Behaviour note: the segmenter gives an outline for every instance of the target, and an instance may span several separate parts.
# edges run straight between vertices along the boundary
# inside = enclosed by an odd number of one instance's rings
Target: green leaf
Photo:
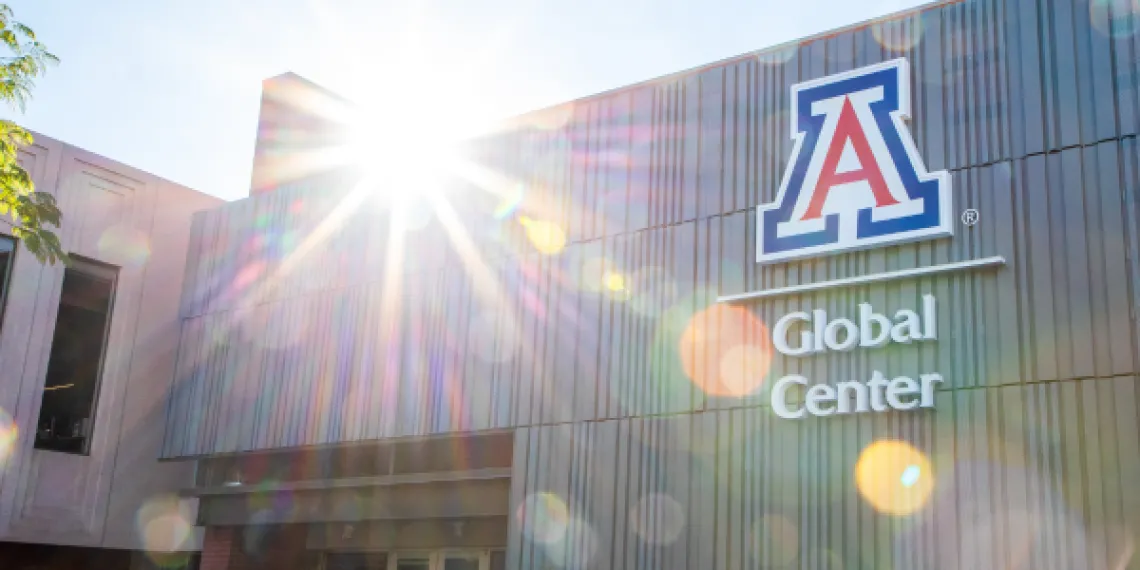
[[[19,239],[22,245],[42,263],[70,262],[56,234],[47,228],[61,226],[62,215],[53,196],[47,193],[35,191],[34,179],[19,163],[19,147],[33,144],[32,134],[10,120],[0,119],[0,221],[9,226],[12,234]],[[44,74],[48,66],[59,61],[37,38],[33,30],[27,26],[14,20],[13,12],[8,5],[0,3],[0,52],[5,48],[11,53],[6,57],[0,54],[0,100],[22,111],[30,98],[35,79]],[[3,221],[6,216],[11,222]],[[22,43],[21,37],[28,40]]]

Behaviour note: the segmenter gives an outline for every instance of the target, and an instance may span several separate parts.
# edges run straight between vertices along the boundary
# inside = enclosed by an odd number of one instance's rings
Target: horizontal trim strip
[[[490,468],[462,471],[434,472],[334,479],[318,479],[287,482],[270,485],[255,483],[232,486],[204,487],[184,489],[178,494],[185,497],[206,496],[239,495],[272,491],[318,490],[344,488],[375,487],[502,479],[511,479],[512,468]]]
[[[1001,266],[1007,262],[1002,255],[984,258],[880,273],[791,286],[743,293],[718,297],[717,302],[730,304],[743,302],[751,300],[777,297],[834,288],[912,278],[930,275]]]

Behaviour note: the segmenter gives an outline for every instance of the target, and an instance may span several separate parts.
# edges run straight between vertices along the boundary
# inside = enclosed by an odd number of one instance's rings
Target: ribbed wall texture
[[[551,568],[603,569],[840,568],[1005,568],[1080,569],[1134,568],[1135,530],[1140,527],[1140,456],[1138,452],[1136,377],[1124,376],[1032,385],[963,389],[943,397],[934,410],[908,415],[849,416],[822,421],[788,422],[757,408],[713,411],[665,418],[639,418],[527,428],[517,431],[514,501],[518,506],[510,533],[518,542],[509,552],[508,569]],[[903,441],[925,452],[931,466],[916,477],[933,483],[929,495],[893,484],[894,507],[905,517],[883,516],[861,492],[883,499],[885,490],[856,482],[860,457],[878,441]],[[897,473],[904,456],[887,447],[870,469],[874,475]]]
[[[1136,310],[1140,280],[1140,16],[1125,2],[1066,0],[974,0],[944,5],[528,115],[504,131],[474,143],[457,188],[416,201],[414,188],[382,187],[396,205],[351,190],[285,187],[197,216],[183,301],[183,337],[169,406],[164,455],[178,457],[497,428],[516,428],[509,568],[840,568],[1118,568],[1131,562],[1140,525]],[[981,220],[946,239],[766,266],[755,264],[755,206],[772,200],[790,155],[789,87],[797,82],[897,57],[912,63],[912,133],[928,168],[951,171],[955,214],[976,208]],[[938,298],[938,341],[793,359],[773,354],[766,326],[790,311],[820,308],[850,318],[865,300],[883,314],[917,306],[927,292]],[[946,377],[933,410],[782,421],[767,407],[771,381],[794,371],[816,382],[865,381],[875,369],[889,376],[937,372]],[[732,307],[713,302],[722,295],[998,255],[1009,262],[1000,268],[784,297]]]
[[[773,359],[769,377],[798,369],[814,379],[863,379],[872,370],[939,370],[954,388],[1134,373],[1136,211],[1139,41],[1120,5],[1069,1],[965,1],[783,48],[523,117],[514,128],[477,142],[457,190],[399,209],[404,231],[391,226],[386,203],[348,190],[287,187],[202,214],[196,220],[183,304],[184,332],[168,417],[165,455],[171,457],[388,437],[689,411],[766,401],[764,388],[726,398],[711,383],[726,360],[759,382],[763,363],[748,353],[723,354],[735,345],[764,343],[763,324],[800,307],[853,316],[856,302],[869,299],[880,311],[915,306],[923,292],[939,297],[941,341],[916,348],[864,351],[807,360]],[[771,201],[790,152],[788,93],[791,83],[899,56],[912,62],[913,134],[929,168],[951,170],[957,211],[973,206],[982,216],[978,226],[959,226],[953,239],[768,266],[754,264],[755,205]],[[997,271],[807,295],[752,305],[754,318],[710,307],[716,295],[991,255],[1004,255],[1011,264]],[[544,230],[543,222],[562,230],[566,245]],[[381,188],[402,197],[408,189]]]

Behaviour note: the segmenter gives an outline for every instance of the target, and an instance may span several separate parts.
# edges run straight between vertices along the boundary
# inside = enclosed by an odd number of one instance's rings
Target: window
[[[326,562],[325,566],[326,570],[387,570],[388,563],[387,556],[383,553],[353,552],[345,552],[343,553],[329,553],[326,557]]]
[[[15,256],[16,240],[7,236],[0,235],[0,322],[2,322],[4,310],[6,306],[6,297],[9,279]]]
[[[117,273],[117,268],[73,257],[73,265],[65,269],[61,290],[59,306],[49,358],[35,444],[36,449],[82,454],[88,452],[113,302]]]

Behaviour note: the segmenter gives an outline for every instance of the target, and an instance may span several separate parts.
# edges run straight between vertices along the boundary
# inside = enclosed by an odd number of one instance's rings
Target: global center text
[[[794,312],[781,317],[772,328],[773,345],[780,353],[792,357],[802,357],[830,351],[849,351],[857,348],[873,349],[892,344],[908,344],[937,341],[937,313],[935,296],[923,295],[920,310],[901,309],[890,316],[876,312],[870,303],[859,303],[857,318],[829,318],[825,310],[817,309],[810,312]],[[774,383],[771,393],[771,408],[780,418],[797,419],[807,414],[816,416],[924,408],[933,408],[936,386],[944,381],[938,372],[891,378],[875,369],[867,382],[851,381],[838,382],[833,386],[823,382],[815,383],[803,376],[795,374],[785,375]],[[794,385],[806,388],[801,402],[793,402],[789,392]]]

